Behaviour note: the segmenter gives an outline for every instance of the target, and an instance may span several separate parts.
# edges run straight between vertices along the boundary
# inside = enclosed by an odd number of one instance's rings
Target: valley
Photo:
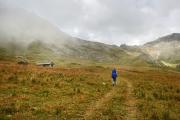
[[[142,25],[131,24],[132,20],[127,19],[124,13],[121,20],[117,19],[119,21],[109,19],[106,21],[102,22],[103,29],[98,29],[95,33],[88,32],[93,25],[82,26],[80,25],[89,21],[88,14],[82,18],[86,20],[75,25],[71,24],[74,20],[75,16],[72,21],[63,26],[64,30],[66,25],[68,30],[85,37],[72,36],[62,31],[60,26],[56,22],[60,22],[65,16],[59,18],[55,23],[54,19],[49,20],[31,11],[27,11],[22,8],[0,7],[0,99],[0,120],[180,120],[180,33],[177,31],[159,36],[152,35],[158,37],[154,39],[143,38],[149,35],[144,31],[140,34],[137,29]],[[113,87],[112,82],[111,73],[113,68],[116,68],[118,74],[117,85]],[[102,40],[102,42],[94,42],[97,40],[91,40],[95,34],[100,36],[107,35],[109,40]],[[124,23],[118,26],[114,24],[127,21],[131,28],[126,27],[123,29]],[[146,13],[150,10],[142,8],[138,12]],[[109,20],[116,26],[109,25],[105,26]],[[129,43],[140,43],[137,45],[131,45],[125,44],[122,42]],[[106,44],[112,40],[116,40],[110,44]],[[151,28],[147,33],[152,34]],[[79,25],[82,30],[77,29]],[[59,10],[58,15],[63,11]],[[75,0],[76,4],[80,2]],[[130,29],[134,26],[137,26],[133,29]],[[93,27],[100,25],[99,23]],[[147,40],[145,43],[143,40]]]

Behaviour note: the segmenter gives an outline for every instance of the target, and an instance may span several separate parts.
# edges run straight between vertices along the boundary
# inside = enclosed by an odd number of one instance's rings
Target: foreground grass
[[[133,83],[134,89],[134,94],[136,98],[137,102],[137,106],[139,113],[139,117],[136,119],[165,120],[179,120],[180,118],[180,73],[171,71],[165,71],[158,69],[148,68],[140,68],[142,69],[136,68],[131,68],[129,69],[122,69],[121,72],[123,77],[124,77]]]
[[[88,119],[104,119],[119,120],[130,119],[130,110],[127,106],[132,103],[136,112],[135,119],[150,119],[154,120],[163,119],[167,120],[171,119],[176,120],[180,118],[180,81],[180,74],[176,72],[159,70],[151,68],[136,68],[126,67],[118,68],[119,77],[118,80],[119,82],[117,86],[113,88],[111,84],[111,67],[107,66],[106,67],[100,66],[84,66],[48,68],[43,68],[31,65],[25,66],[17,65],[12,62],[0,62],[0,119],[6,120],[10,119],[25,120],[23,119],[42,120],[66,119],[70,120]],[[127,87],[131,85],[131,89]]]
[[[43,119],[41,120],[48,119],[83,119],[88,107],[93,107],[93,103],[97,101],[112,89],[110,74],[110,70],[102,67],[96,66],[92,67],[70,68],[44,68],[38,67],[31,65],[25,66],[17,65],[13,63],[5,63],[0,64],[0,115],[1,119]]]

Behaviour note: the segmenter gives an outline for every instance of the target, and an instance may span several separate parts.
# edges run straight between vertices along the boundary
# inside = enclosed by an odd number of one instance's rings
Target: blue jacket
[[[117,76],[117,74],[116,69],[113,69],[112,72],[112,78],[116,78]]]

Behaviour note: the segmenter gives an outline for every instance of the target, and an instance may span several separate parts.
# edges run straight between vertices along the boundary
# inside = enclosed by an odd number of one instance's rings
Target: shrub
[[[180,95],[176,94],[174,96],[174,100],[180,101]]]
[[[157,113],[155,112],[153,112],[150,119],[153,120],[160,120],[160,119]]]
[[[3,113],[7,115],[10,114],[12,115],[13,114],[16,112],[16,108],[14,103],[9,104],[11,105],[7,105],[3,107],[0,107],[0,113]]]
[[[136,96],[139,98],[145,98],[145,92],[141,89],[140,89],[136,92]]]
[[[31,81],[32,84],[35,84],[36,82],[35,78],[34,80],[33,78]]]
[[[153,92],[153,95],[155,99],[158,99],[158,94],[155,92]]]
[[[80,77],[80,81],[84,81],[85,80],[84,77]]]
[[[47,90],[43,90],[42,92],[35,94],[38,96],[44,97],[48,97],[49,95],[49,91]]]
[[[80,93],[81,92],[79,88],[77,89],[77,93]]]
[[[170,120],[170,115],[169,111],[165,111],[164,113],[163,111],[162,118],[164,120]]]
[[[57,120],[60,118],[61,118],[62,110],[60,108],[56,108],[55,114],[57,118]]]
[[[14,90],[12,90],[11,96],[16,96],[16,91]]]
[[[18,82],[18,77],[15,73],[14,75],[11,75],[8,79],[9,82],[16,83]]]
[[[54,87],[55,86],[57,88],[59,88],[59,86],[60,88],[59,83],[55,83]]]
[[[179,93],[180,91],[177,87],[176,92],[177,93]]]
[[[98,87],[97,92],[101,92],[99,88]]]

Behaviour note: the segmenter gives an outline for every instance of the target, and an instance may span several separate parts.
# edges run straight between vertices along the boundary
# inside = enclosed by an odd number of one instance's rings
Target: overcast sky
[[[142,44],[148,41],[151,41],[163,35],[169,34],[175,32],[180,32],[180,0],[0,0],[0,4],[1,8],[4,5],[11,7],[18,7],[23,8],[31,12],[36,14],[41,17],[46,19],[56,26],[62,31],[79,38],[95,41],[111,44],[115,44],[119,45],[125,43],[131,45],[138,44]]]

